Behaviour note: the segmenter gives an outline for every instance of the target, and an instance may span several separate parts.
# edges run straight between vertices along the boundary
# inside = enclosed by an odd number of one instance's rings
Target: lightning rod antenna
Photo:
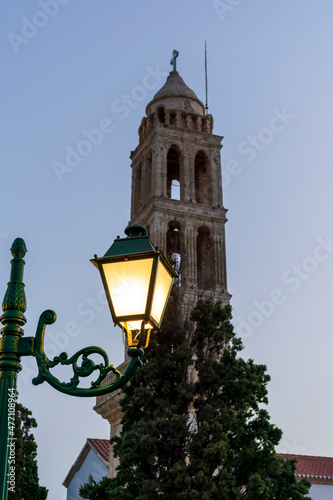
[[[205,40],[205,87],[206,97],[205,110],[206,116],[208,113],[208,90],[207,73],[207,44]]]

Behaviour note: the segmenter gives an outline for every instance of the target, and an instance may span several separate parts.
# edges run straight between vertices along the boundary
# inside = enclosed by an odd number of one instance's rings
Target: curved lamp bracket
[[[139,347],[132,347],[128,349],[128,353],[131,359],[126,371],[122,375],[113,365],[109,363],[108,357],[105,351],[99,347],[93,346],[87,347],[80,350],[69,358],[67,353],[63,352],[59,355],[50,360],[44,352],[44,338],[46,325],[53,324],[56,320],[56,313],[51,310],[46,310],[41,315],[37,327],[34,345],[34,354],[37,361],[39,373],[32,381],[34,385],[38,385],[46,381],[57,390],[66,394],[75,396],[84,397],[98,396],[112,392],[124,386],[134,374],[138,367],[142,365],[141,357],[144,351]],[[72,365],[74,375],[68,383],[61,382],[56,377],[51,374],[50,369],[58,365]],[[85,377],[90,376],[95,370],[99,370],[99,375],[89,388],[79,388],[80,377]],[[111,384],[100,386],[101,383],[111,371],[115,376],[115,380]],[[93,354],[101,355],[103,362],[97,365],[93,360],[88,358]]]

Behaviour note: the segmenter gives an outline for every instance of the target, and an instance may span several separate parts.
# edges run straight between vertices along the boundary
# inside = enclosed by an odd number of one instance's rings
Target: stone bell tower
[[[225,239],[226,210],[223,206],[220,154],[222,137],[213,134],[213,116],[205,113],[205,107],[195,94],[184,82],[176,70],[176,57],[178,53],[174,50],[173,68],[164,86],[160,89],[146,108],[146,115],[142,120],[139,130],[139,143],[136,149],[131,152],[132,174],[131,223],[139,224],[145,227],[153,244],[159,247],[174,263],[179,276],[179,286],[183,318],[185,321],[199,298],[206,297],[221,300],[225,306],[231,298],[227,290]],[[110,437],[120,434],[122,414],[119,403],[123,393],[119,390],[110,394],[98,397],[94,409],[110,422]],[[115,477],[118,463],[110,450],[109,477]],[[124,363],[117,368],[122,372],[126,369],[129,361],[126,355]],[[113,373],[105,379],[105,383],[111,382]]]
[[[132,174],[131,223],[137,223],[147,228],[151,241],[172,259],[180,276],[180,287],[183,310],[186,316],[200,297],[220,299],[226,305],[231,297],[227,291],[225,244],[225,235],[226,211],[223,206],[220,154],[222,137],[213,134],[213,116],[205,113],[205,107],[176,71],[174,58],[174,66],[164,86],[160,89],[146,108],[146,115],[142,120],[139,130],[139,144],[135,150],[131,152]]]

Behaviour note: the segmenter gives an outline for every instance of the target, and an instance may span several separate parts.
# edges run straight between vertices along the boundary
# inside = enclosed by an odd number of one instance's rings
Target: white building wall
[[[333,485],[323,485],[316,484],[312,485],[309,491],[309,494],[312,499],[313,500],[332,500],[333,498]]]
[[[97,456],[95,452],[91,449],[88,453],[86,457],[79,470],[75,474],[67,489],[67,500],[80,500],[83,498],[79,496],[79,490],[82,485],[88,482],[90,474],[94,481],[98,482],[104,477],[108,475],[108,469],[101,461]]]

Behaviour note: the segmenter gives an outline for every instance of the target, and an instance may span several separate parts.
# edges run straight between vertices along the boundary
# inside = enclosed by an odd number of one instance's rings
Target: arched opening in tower
[[[141,200],[142,178],[142,165],[138,164],[133,174],[134,174],[134,180],[133,201],[133,212],[136,214],[141,207]]]
[[[181,244],[180,240],[181,236],[181,226],[178,221],[173,221],[169,223],[169,228],[167,232],[167,254],[174,269],[178,275],[178,280],[179,286],[181,281],[181,254],[180,252]]]
[[[180,182],[177,180],[172,180],[171,183],[171,199],[178,200],[180,200]]]
[[[187,117],[186,113],[181,113],[181,126],[185,128],[188,128],[188,124]]]
[[[212,200],[211,188],[209,180],[209,162],[207,156],[203,151],[199,151],[195,157],[195,198],[197,203],[205,204],[210,205],[212,204],[211,200]]]
[[[180,200],[181,196],[180,189],[180,153],[177,147],[178,146],[174,146],[169,149],[167,156],[167,196],[170,198]]]
[[[159,107],[157,111],[158,117],[160,123],[165,123],[165,114],[164,107]]]
[[[214,251],[213,242],[208,228],[204,226],[198,229],[197,242],[197,280],[198,288],[205,290],[213,289],[215,285],[214,268]]]
[[[170,112],[170,125],[174,125],[173,126],[177,125],[177,117],[176,112]]]

